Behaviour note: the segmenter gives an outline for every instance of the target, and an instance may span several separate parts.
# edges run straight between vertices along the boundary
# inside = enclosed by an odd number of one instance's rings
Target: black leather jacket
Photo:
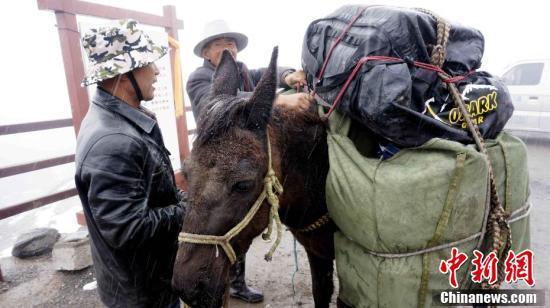
[[[207,98],[210,92],[213,81],[212,81],[216,68],[213,64],[206,60],[204,60],[203,65],[195,70],[189,77],[186,85],[186,89],[191,102],[193,112],[195,119],[197,119],[202,105],[204,105],[203,100]],[[266,69],[265,68],[249,70],[244,63],[236,61],[241,77],[239,91],[239,96],[249,97],[251,91],[253,91]],[[288,88],[288,85],[284,82],[284,78],[288,73],[296,71],[294,69],[287,67],[278,67],[279,83],[279,87],[284,88]]]
[[[185,204],[177,190],[168,151],[164,145],[159,127],[154,119],[143,110],[136,109],[99,88],[82,123],[77,140],[75,182],[82,204],[91,239],[91,247],[99,293],[102,300],[108,307],[165,307],[178,299],[171,291],[170,285],[173,265],[177,248],[177,236],[180,231],[185,211]]]

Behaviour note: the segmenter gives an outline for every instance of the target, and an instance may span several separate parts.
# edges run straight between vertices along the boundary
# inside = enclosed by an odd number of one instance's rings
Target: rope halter
[[[272,166],[271,149],[269,134],[267,135],[268,170],[264,180],[264,188],[253,205],[243,219],[235,226],[224,235],[220,236],[214,235],[205,235],[181,232],[178,237],[179,243],[208,244],[212,245],[221,246],[225,252],[231,264],[235,263],[237,258],[236,254],[230,242],[237,235],[249,224],[263,203],[266,198],[270,206],[270,213],[267,230],[261,237],[265,240],[269,240],[271,236],[273,221],[275,221],[277,229],[277,236],[275,241],[265,257],[265,261],[271,261],[273,253],[281,241],[282,233],[282,226],[278,212],[279,206],[279,201],[278,196],[283,192],[283,188],[275,174]]]

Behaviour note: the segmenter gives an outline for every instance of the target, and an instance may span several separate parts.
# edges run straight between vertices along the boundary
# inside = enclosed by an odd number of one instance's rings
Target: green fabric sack
[[[468,260],[457,274],[462,288],[471,288],[468,266],[473,257],[472,251],[481,245],[483,227],[489,205],[488,170],[485,158],[471,145],[435,138],[418,147],[403,149],[388,160],[368,158],[361,154],[369,151],[373,146],[372,142],[359,132],[350,129],[352,121],[335,112],[330,119],[328,137],[330,168],[326,184],[326,198],[330,215],[341,230],[335,234],[336,261],[340,285],[340,298],[346,303],[355,307],[420,307],[432,305],[431,290],[449,289],[448,275],[439,273],[438,268],[440,261],[450,258],[451,246],[468,255]],[[517,252],[529,248],[529,185],[526,148],[520,140],[504,132],[494,140],[487,140],[486,145],[493,165],[501,202],[506,211],[512,214],[511,221],[513,241],[512,249]],[[419,251],[442,245],[450,246],[423,253]]]

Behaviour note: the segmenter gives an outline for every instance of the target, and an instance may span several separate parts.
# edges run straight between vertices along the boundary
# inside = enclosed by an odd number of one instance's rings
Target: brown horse
[[[243,220],[264,189],[264,178],[268,170],[268,141],[270,145],[273,170],[282,183],[284,191],[279,197],[279,217],[306,249],[311,269],[313,294],[316,307],[328,307],[333,291],[333,261],[334,257],[333,234],[336,228],[332,221],[327,221],[327,207],[325,201],[325,182],[328,170],[328,157],[325,126],[313,108],[309,112],[297,113],[272,106],[276,95],[277,78],[276,69],[277,51],[275,47],[269,66],[251,97],[247,99],[237,96],[238,82],[237,67],[229,52],[225,51],[215,74],[211,96],[198,121],[198,132],[190,158],[184,168],[189,187],[189,205],[183,224],[182,234],[223,235]],[[218,250],[218,245],[189,243],[184,241],[180,245],[175,264],[172,285],[186,303],[194,307],[221,307],[226,287],[231,260],[227,247]],[[228,242],[237,256],[245,254],[252,242],[268,225],[270,205],[264,200],[250,223]]]

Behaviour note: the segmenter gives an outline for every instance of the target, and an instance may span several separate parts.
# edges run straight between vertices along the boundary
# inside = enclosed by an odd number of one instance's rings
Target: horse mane
[[[220,95],[210,98],[201,110],[197,123],[197,135],[195,141],[195,146],[200,146],[205,144],[210,140],[215,138],[225,133],[231,127],[237,125],[241,126],[247,122],[241,119],[246,116],[242,114],[245,110],[244,106],[246,102],[243,98],[235,96],[225,95]]]
[[[200,146],[215,138],[224,134],[232,127],[246,128],[250,111],[246,110],[245,106],[247,102],[245,98],[236,96],[224,95],[218,95],[210,99],[201,110],[197,125],[197,136],[195,140],[195,146]],[[301,142],[310,143],[315,140],[311,140],[311,132],[305,132],[323,125],[323,121],[313,109],[306,112],[296,112],[275,106],[272,111],[270,125],[277,130],[284,133],[283,138],[285,143]],[[286,138],[293,138],[289,140]]]
[[[277,107],[273,108],[270,124],[271,127],[279,131],[284,133],[282,140],[287,144],[292,143],[292,139],[300,143],[312,143],[312,130],[313,134],[321,127],[326,125],[316,111],[316,105],[309,110],[304,112],[297,112],[283,108],[279,108]]]
[[[309,170],[302,170],[305,174],[317,168],[309,164],[317,165],[322,159],[317,156],[322,154],[326,145],[326,125],[317,112],[317,106],[315,105],[311,109],[305,112],[297,112],[283,108],[279,108],[275,107],[272,112],[272,116],[270,122],[270,126],[277,135],[278,148],[284,150],[281,154],[282,163],[281,167],[286,170],[304,168]]]

